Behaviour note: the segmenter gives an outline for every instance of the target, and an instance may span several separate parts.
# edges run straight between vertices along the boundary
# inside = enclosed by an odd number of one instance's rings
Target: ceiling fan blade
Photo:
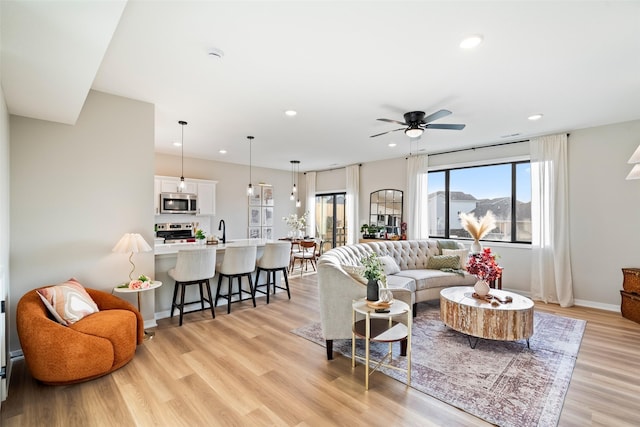
[[[433,129],[440,129],[457,130],[461,130],[465,128],[465,124],[428,124],[424,127],[426,128]]]
[[[404,130],[406,128],[400,128],[398,129],[397,129],[385,132],[370,136],[371,138],[383,135],[388,133],[395,132],[400,130]]]
[[[390,119],[380,118],[376,120],[387,122],[399,124],[402,125],[408,126],[408,124],[406,123]]]
[[[422,123],[426,124],[441,118],[449,115],[453,113],[451,111],[443,109],[431,114],[423,119]]]

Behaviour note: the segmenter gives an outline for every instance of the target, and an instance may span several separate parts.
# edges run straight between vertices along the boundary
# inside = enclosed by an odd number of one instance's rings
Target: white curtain
[[[345,202],[347,235],[347,245],[357,243],[359,238],[359,214],[358,210],[359,184],[359,176],[360,166],[356,164],[357,165],[346,166],[346,198]]]
[[[570,257],[568,209],[567,150],[567,134],[560,134],[531,139],[531,152],[532,216],[532,257],[531,280],[531,297],[537,300],[558,303],[563,307],[568,307],[574,304]]]
[[[306,211],[308,212],[307,225],[307,235],[309,236],[320,237],[316,231],[316,214],[315,210],[316,204],[315,200],[316,188],[316,172],[306,172],[305,179],[306,177],[306,196],[307,194],[306,203]]]
[[[429,233],[428,226],[428,196],[427,192],[428,176],[428,155],[420,155],[407,158],[407,191],[403,198],[406,207],[407,239],[421,239],[428,238]]]

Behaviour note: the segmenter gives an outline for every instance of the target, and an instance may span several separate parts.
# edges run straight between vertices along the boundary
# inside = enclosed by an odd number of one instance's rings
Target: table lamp
[[[152,250],[152,249],[140,234],[134,233],[126,233],[119,241],[112,250],[113,252],[124,253],[130,253],[129,261],[132,266],[129,276],[130,281],[133,280],[132,275],[135,269],[135,265],[132,260],[133,254],[141,252],[148,252]]]

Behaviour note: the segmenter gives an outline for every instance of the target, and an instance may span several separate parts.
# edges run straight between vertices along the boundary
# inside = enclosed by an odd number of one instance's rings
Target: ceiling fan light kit
[[[416,138],[421,136],[424,130],[418,127],[409,127],[404,131],[407,136],[411,138]]]
[[[406,135],[411,138],[416,138],[422,135],[425,129],[461,130],[465,128],[465,124],[433,124],[431,122],[452,114],[451,111],[442,109],[425,117],[425,113],[422,111],[418,111],[408,112],[404,114],[404,122],[390,119],[380,118],[376,120],[399,124],[407,127],[405,128],[400,128],[385,132],[370,136],[372,137],[377,137],[392,132],[403,130]]]

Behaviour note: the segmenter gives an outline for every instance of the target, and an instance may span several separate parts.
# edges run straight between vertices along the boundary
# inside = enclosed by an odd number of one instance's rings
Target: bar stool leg
[[[215,313],[210,284],[209,278],[205,280],[205,285],[208,295],[208,302],[209,302],[212,315],[212,319],[213,317],[215,320]]]
[[[180,314],[179,322],[179,326],[182,326],[183,320],[184,309],[185,295],[185,290],[186,286],[182,283],[180,284],[181,288],[181,299],[179,308]]]

